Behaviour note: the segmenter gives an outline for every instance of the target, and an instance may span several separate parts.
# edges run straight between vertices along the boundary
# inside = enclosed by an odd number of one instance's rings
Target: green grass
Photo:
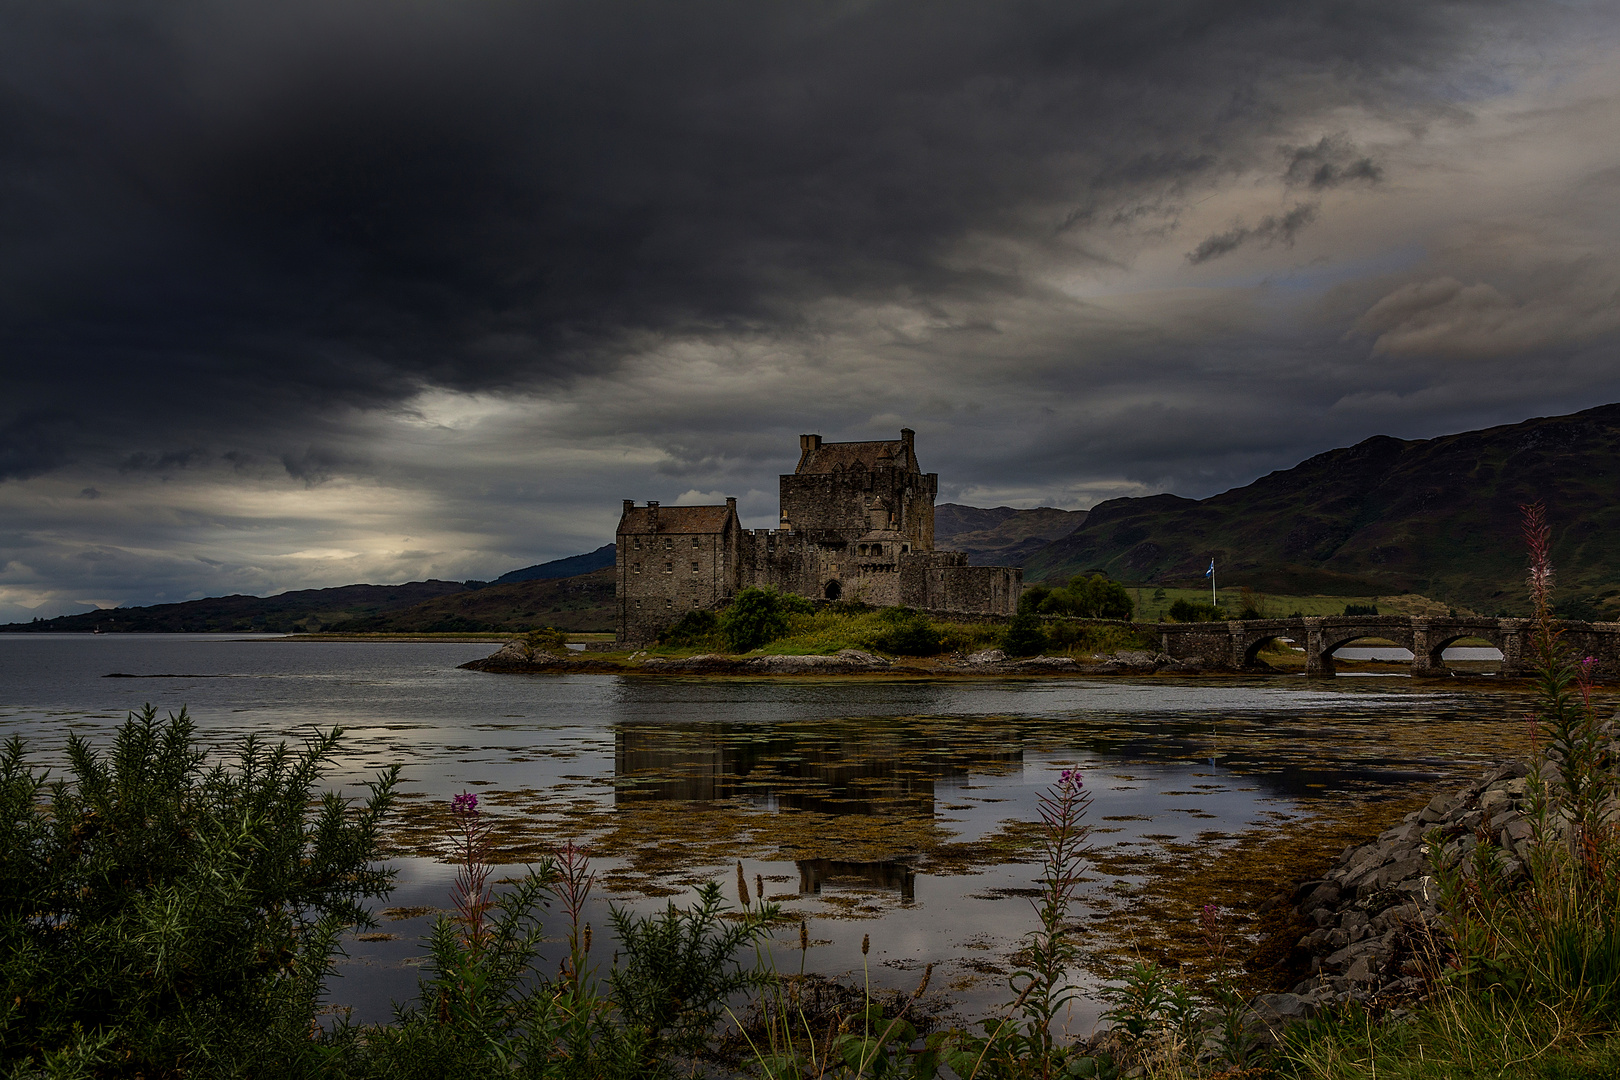
[[[829,655],[847,648],[876,651],[872,642],[880,636],[886,626],[879,610],[864,612],[841,612],[824,609],[814,613],[789,616],[790,635],[772,642],[750,655]],[[995,647],[1000,641],[1004,628],[1000,624],[934,622],[941,635],[941,653],[968,652]]]
[[[1577,1011],[1550,1004],[1508,1006],[1484,994],[1451,990],[1425,1005],[1405,1022],[1392,1024],[1356,1011],[1332,1020],[1319,1019],[1290,1040],[1280,1075],[1312,1080],[1489,1080],[1512,1078],[1542,1078],[1546,1080],[1598,1080],[1620,1076],[1620,1033],[1596,1027],[1581,1019]]]
[[[839,611],[825,608],[813,613],[788,615],[789,634],[745,655],[830,655],[847,648],[893,656],[878,644],[888,626],[881,608],[863,612]],[[1122,650],[1157,650],[1157,642],[1136,633],[1121,623],[1051,620],[1047,627],[1053,643],[1043,654],[1081,659]],[[1000,647],[1007,626],[996,622],[952,622],[932,620],[940,636],[939,654],[968,653]],[[645,648],[647,655],[669,657],[728,652],[725,640],[718,632],[686,646],[656,645]]]
[[[1347,605],[1376,606],[1381,614],[1419,614],[1444,615],[1449,609],[1447,605],[1419,595],[1391,596],[1367,596],[1252,594],[1262,618],[1283,618],[1297,613],[1310,617],[1342,615]],[[1158,622],[1178,599],[1209,604],[1210,589],[1162,588],[1143,586],[1126,586],[1136,607],[1134,619],[1139,622]],[[1243,609],[1244,599],[1240,588],[1217,588],[1217,604],[1235,618]],[[1457,614],[1472,614],[1459,608]]]

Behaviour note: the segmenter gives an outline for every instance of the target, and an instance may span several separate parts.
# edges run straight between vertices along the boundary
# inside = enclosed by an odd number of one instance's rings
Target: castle
[[[717,506],[669,506],[625,500],[616,538],[618,641],[622,644],[648,643],[687,611],[719,607],[744,587],[765,587],[813,598],[857,600],[876,606],[902,605],[942,613],[1011,615],[1022,589],[1021,568],[968,566],[966,554],[934,549],[934,504],[938,475],[919,471],[912,430],[904,428],[898,441],[827,443],[818,435],[801,435],[801,455],[794,473],[780,476],[780,528],[747,531],[740,526],[734,497]]]

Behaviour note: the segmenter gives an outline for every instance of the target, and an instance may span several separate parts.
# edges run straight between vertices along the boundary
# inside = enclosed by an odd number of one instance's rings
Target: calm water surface
[[[453,871],[441,860],[445,802],[460,790],[478,791],[499,822],[498,843],[515,870],[564,838],[589,844],[600,876],[592,922],[603,927],[609,902],[647,912],[686,898],[693,883],[719,878],[731,896],[737,860],[770,897],[812,924],[811,968],[838,975],[861,971],[860,937],[871,934],[873,982],[910,987],[927,961],[939,964],[934,981],[969,1016],[1004,1000],[1008,953],[1033,923],[1027,896],[1038,868],[1026,856],[1037,797],[1063,768],[1081,767],[1094,800],[1090,816],[1098,851],[1142,854],[1142,866],[1216,850],[1246,830],[1309,821],[1329,806],[1399,795],[1443,778],[1467,776],[1521,743],[1525,705],[1508,691],[1389,678],[1224,680],[711,680],[604,676],[516,677],[461,671],[455,665],[491,652],[490,643],[315,643],[203,635],[58,635],[0,634],[0,736],[22,735],[39,763],[56,765],[70,732],[97,743],[142,703],[189,710],[206,742],[222,749],[249,733],[295,740],[315,727],[342,726],[348,734],[331,784],[351,787],[390,762],[405,766],[394,909],[443,907]],[[380,939],[352,941],[331,995],[366,1020],[386,1019],[389,1000],[410,997],[429,915],[385,919]],[[1080,910],[1082,921],[1127,912],[1142,876],[1115,870],[1094,875]],[[778,964],[797,969],[797,950],[782,950]],[[596,944],[606,963],[613,944],[599,931]],[[1096,1010],[1088,1005],[1073,1020],[1086,1029]]]

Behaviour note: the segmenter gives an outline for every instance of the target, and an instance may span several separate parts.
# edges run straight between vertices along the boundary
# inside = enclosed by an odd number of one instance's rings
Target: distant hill
[[[569,631],[612,632],[615,628],[615,571],[611,566],[581,575],[498,584],[431,599],[403,609],[395,609],[329,626],[332,632],[389,632],[402,633],[520,631],[548,625]]]
[[[0,624],[0,632],[94,632],[158,632],[253,631],[286,632],[321,629],[348,620],[409,607],[431,599],[472,591],[466,583],[430,580],[389,586],[359,584],[323,589],[293,591],[266,598],[238,595],[143,607],[108,609],[26,623]]]
[[[1212,556],[1221,586],[1247,584],[1265,592],[1346,595],[1420,593],[1484,612],[1523,613],[1525,558],[1519,504],[1542,501],[1553,529],[1561,613],[1576,618],[1620,618],[1620,404],[1417,442],[1377,436],[1201,501],[1169,495],[1111,500],[1097,505],[1076,532],[1043,548],[1025,563],[1025,581],[1052,580],[1095,569],[1123,581],[1165,584],[1199,584]]]
[[[971,565],[1022,565],[1024,559],[1055,541],[1070,534],[1086,520],[1087,511],[1069,511],[1047,507],[1028,509],[1004,507],[984,509],[946,502],[935,507],[935,543],[937,548],[967,552]]]
[[[615,544],[609,543],[589,553],[563,558],[508,572],[495,579],[491,585],[501,585],[533,580],[541,580],[571,577],[592,572],[615,565]]]

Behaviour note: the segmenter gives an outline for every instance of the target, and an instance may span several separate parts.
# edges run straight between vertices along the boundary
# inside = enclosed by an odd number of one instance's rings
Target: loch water
[[[188,709],[206,745],[224,751],[247,734],[297,741],[313,729],[341,726],[346,734],[328,784],[349,791],[389,763],[404,766],[394,894],[380,908],[381,927],[349,940],[330,997],[365,1021],[387,1019],[390,1001],[410,998],[432,914],[446,907],[453,868],[443,861],[447,801],[459,791],[479,792],[511,874],[566,839],[588,845],[598,877],[591,917],[600,962],[609,963],[608,904],[647,913],[687,901],[696,882],[719,880],[734,900],[736,868],[811,929],[810,970],[909,990],[927,962],[937,964],[933,987],[968,1018],[1004,1002],[1012,951],[1035,922],[1029,900],[1040,868],[1030,851],[1038,797],[1064,769],[1079,768],[1093,800],[1089,816],[1098,864],[1076,909],[1077,925],[1116,952],[1134,935],[1185,933],[1197,909],[1148,923],[1130,917],[1147,879],[1213,857],[1255,830],[1303,829],[1341,808],[1391,802],[1467,777],[1526,743],[1523,694],[1484,682],[1415,682],[1405,678],[1099,679],[712,679],[599,675],[503,677],[456,667],[491,651],[490,643],[316,642],[215,635],[0,634],[0,737],[21,736],[36,763],[58,768],[70,733],[103,746],[131,708]],[[778,968],[799,969],[796,923],[774,949]],[[1099,1006],[1089,999],[1070,1021],[1087,1029]],[[1094,988],[1096,963],[1076,975]],[[862,935],[873,945],[863,966]]]

